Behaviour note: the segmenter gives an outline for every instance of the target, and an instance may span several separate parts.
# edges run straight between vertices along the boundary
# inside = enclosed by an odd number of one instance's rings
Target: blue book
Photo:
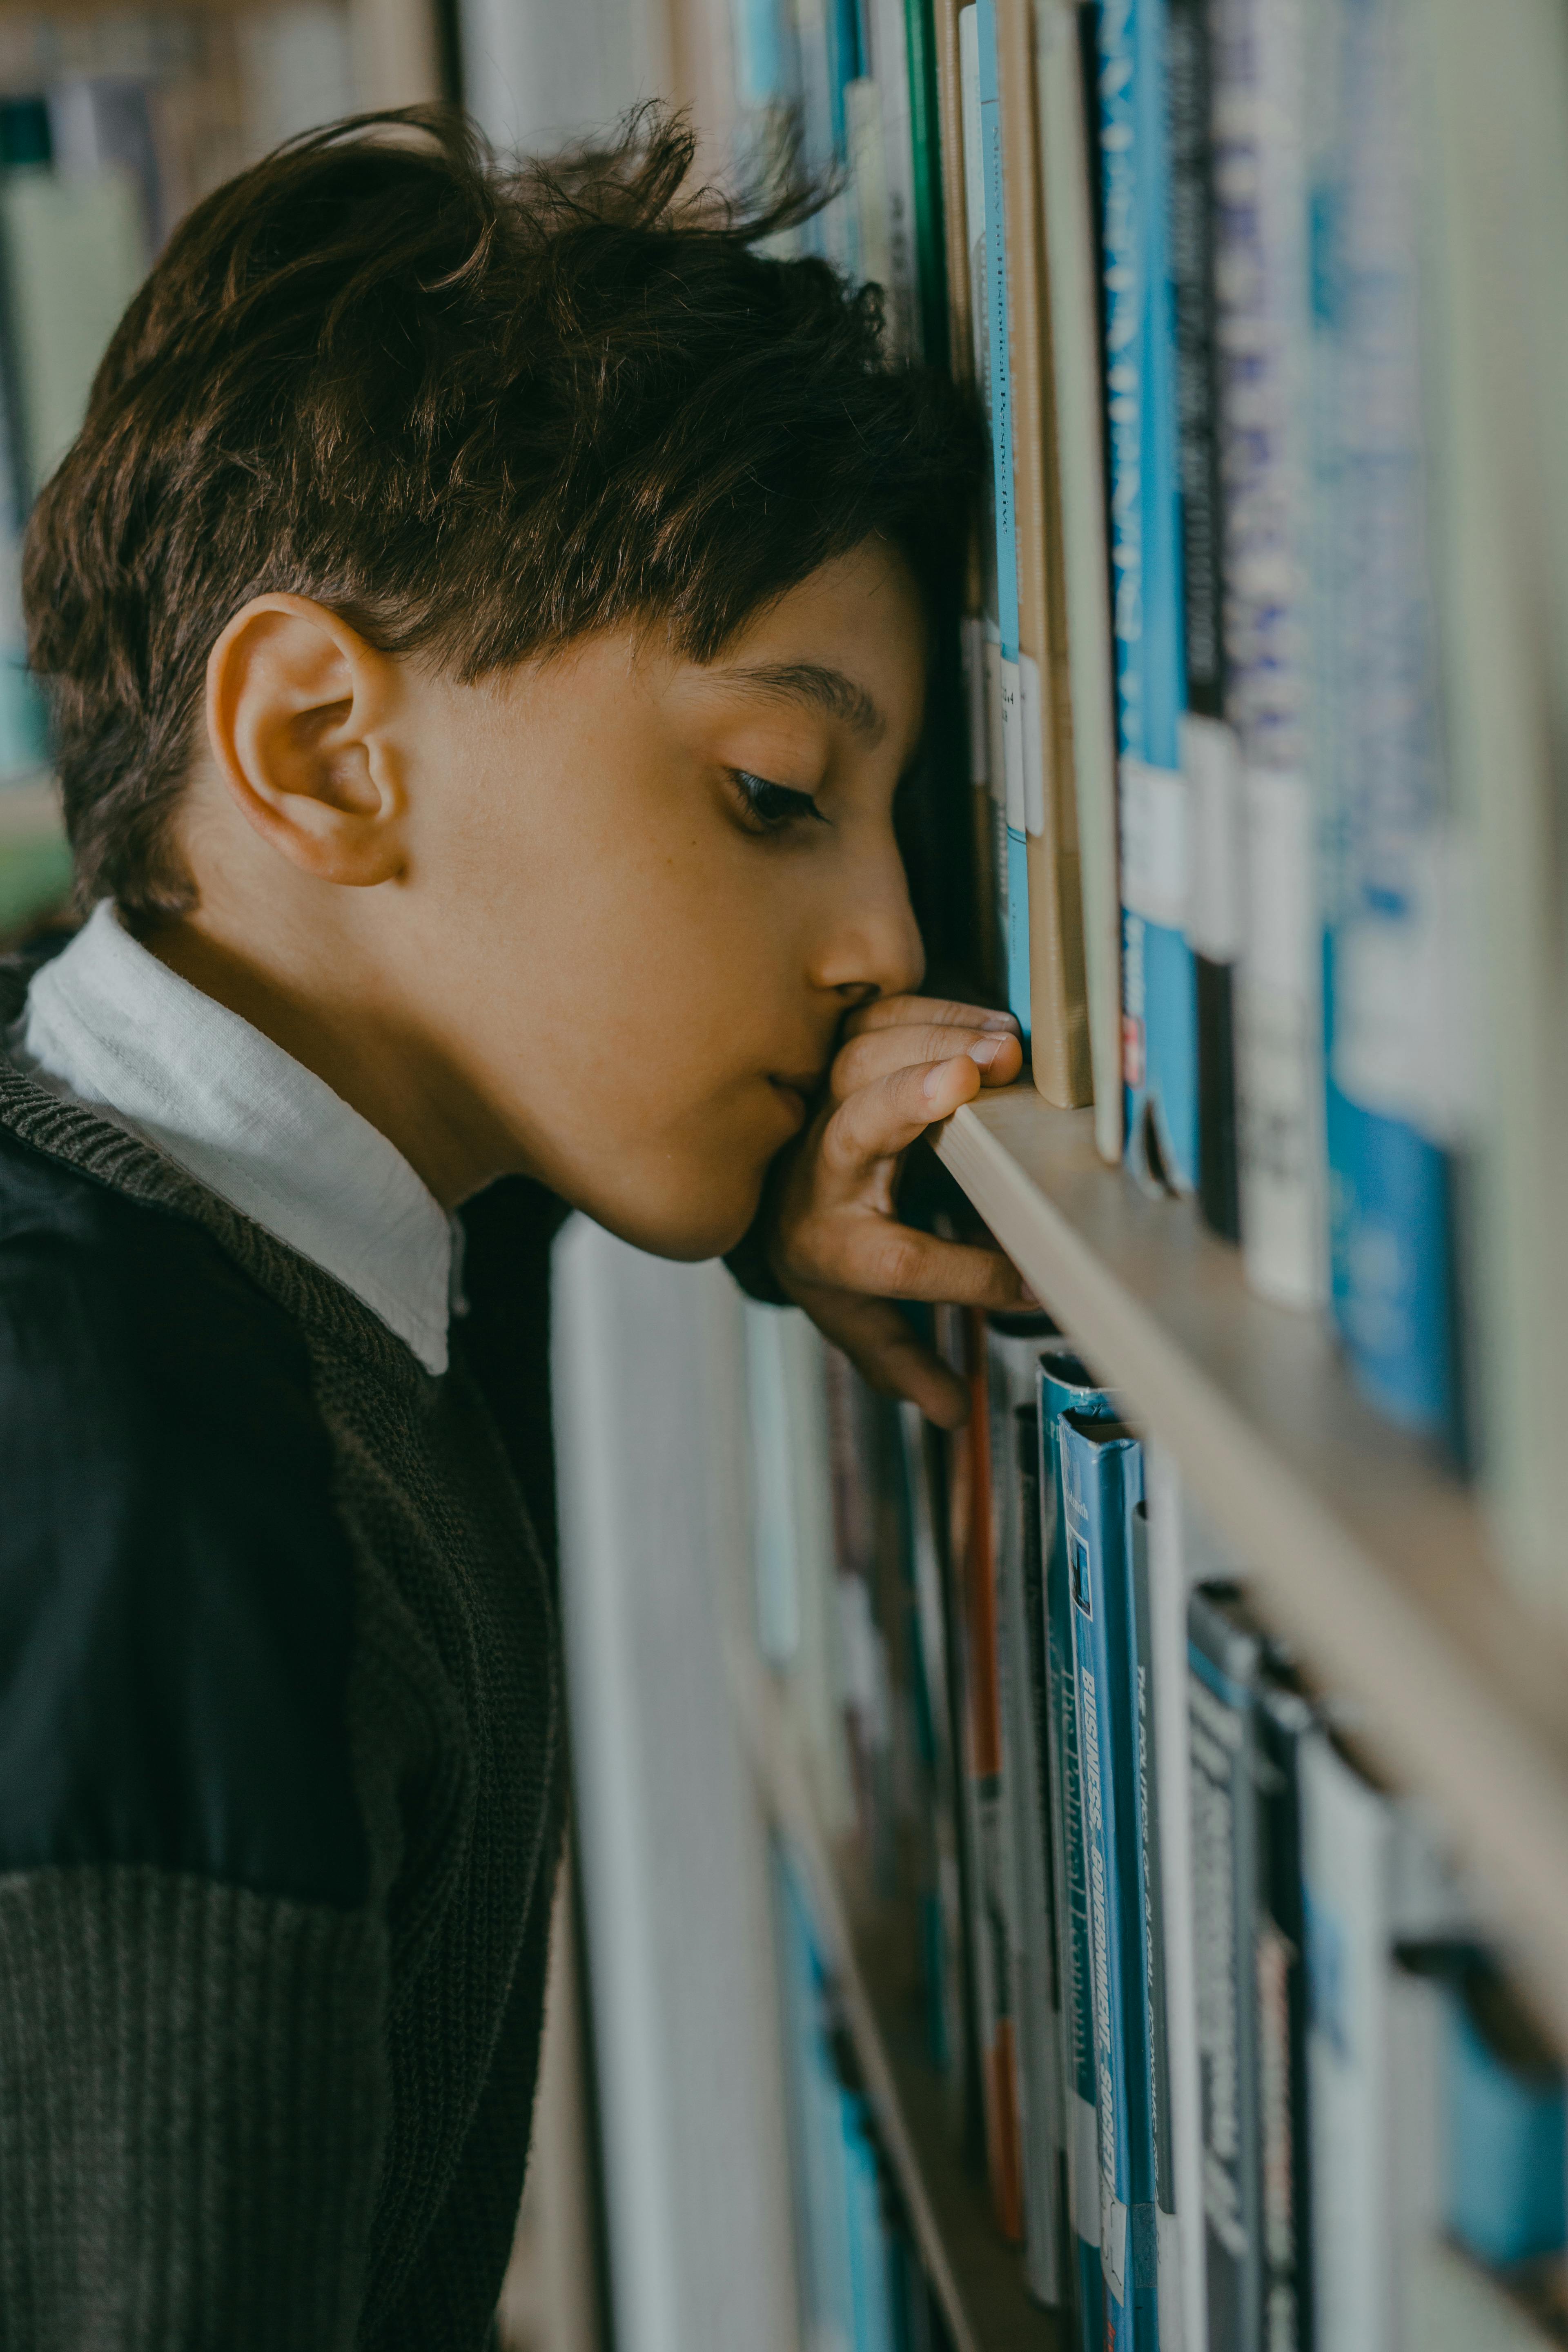
[[[1187,939],[1189,814],[1179,729],[1185,700],[1181,508],[1176,438],[1174,309],[1170,270],[1163,0],[1101,0],[1098,11],[1100,137],[1103,193],[1106,367],[1122,899],[1124,1076],[1128,1163],[1141,1181],[1191,1192],[1199,1173],[1196,968]]]
[[[1094,1378],[1068,1346],[1043,1350],[1039,1375],[1040,1507],[1042,1528],[1050,1822],[1062,2027],[1068,2214],[1080,2352],[1103,2352],[1104,2299],[1100,2264],[1096,2071],[1093,2050],[1089,1901],[1082,1820],[1071,1601],[1061,1458],[1064,1415],[1115,1420],[1116,1400]]]
[[[1091,2010],[1096,2081],[1105,2352],[1158,2352],[1157,2161],[1150,2000],[1149,1921],[1143,1879],[1142,1791],[1140,1779],[1132,1514],[1142,1497],[1142,1457],[1137,1440],[1124,1424],[1066,1414],[1061,1424],[1062,1489],[1072,1611],[1084,1842],[1089,1885]]]
[[[846,2090],[841,2093],[841,2126],[844,2136],[849,2222],[850,2267],[854,2320],[853,2352],[895,2352],[892,2249],[885,2217],[879,2158],[871,2133],[865,2101]]]
[[[1003,752],[1005,771],[1005,967],[1007,1001],[1027,1040],[1031,1024],[1030,964],[1023,713],[1021,700],[1014,433],[1002,117],[998,84],[995,0],[977,0],[981,165],[984,250],[987,409],[993,459],[997,625],[1000,636]]]
[[[1397,0],[1333,0],[1314,54],[1314,117],[1333,124],[1310,164],[1316,493],[1326,521],[1313,553],[1324,890],[1323,990],[1331,1301],[1357,1382],[1372,1403],[1405,1425],[1459,1443],[1450,1146],[1457,1131],[1454,906],[1458,881],[1441,743],[1436,629],[1427,534],[1428,462],[1422,410],[1418,115]]]
[[[773,1853],[776,1927],[780,1958],[799,2286],[804,2330],[809,2340],[837,2343],[861,2352],[855,2331],[856,2294],[848,2150],[844,2120],[845,2092],[835,2071],[825,2025],[826,1972],[805,1889],[786,1853],[775,1843]]]
[[[1563,2065],[1517,2002],[1489,1957],[1468,1954],[1445,2002],[1447,2160],[1446,2222],[1451,2236],[1478,2260],[1501,2269],[1561,2252],[1568,2242],[1568,2212],[1564,2200],[1565,2155],[1568,2151]]]

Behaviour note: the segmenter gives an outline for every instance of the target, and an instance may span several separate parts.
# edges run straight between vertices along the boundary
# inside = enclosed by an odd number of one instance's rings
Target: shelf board
[[[928,2276],[944,2312],[956,2352],[1066,2352],[1054,2318],[1033,2304],[1024,2290],[1020,2253],[1003,2240],[993,2222],[985,2187],[970,2174],[956,2146],[942,2081],[922,2056],[918,2013],[918,1945],[913,1922],[901,1906],[858,1904],[847,1851],[826,1837],[812,1787],[805,1733],[790,1707],[786,1683],[761,1665],[743,1638],[726,1646],[736,1715],[764,1810],[783,1833],[809,1884],[816,1923],[832,1966],[842,2016],[854,2047],[884,2151],[895,2173]]]
[[[1165,1446],[1275,1615],[1327,1685],[1366,1708],[1365,1738],[1397,1779],[1430,1795],[1497,1906],[1498,1924],[1560,2033],[1568,2039],[1568,1630],[1527,1601],[1502,1570],[1476,1496],[1424,1448],[1359,1402],[1321,1318],[1267,1304],[1246,1287],[1238,1253],[1206,1233],[1191,1203],[1152,1198],[1096,1155],[1090,1113],[1054,1111],[1024,1084],[966,1106],[934,1138],[940,1156],[1052,1313],[1141,1422]]]

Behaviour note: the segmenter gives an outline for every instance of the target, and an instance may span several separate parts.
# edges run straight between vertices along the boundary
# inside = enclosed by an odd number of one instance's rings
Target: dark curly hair
[[[109,893],[134,920],[178,913],[193,902],[169,824],[191,757],[209,650],[232,614],[256,593],[291,590],[327,604],[386,652],[421,651],[466,682],[601,627],[660,623],[690,657],[710,659],[756,611],[831,557],[880,535],[930,583],[957,561],[983,450],[972,415],[941,378],[887,355],[878,289],[849,289],[821,260],[767,257],[757,243],[806,218],[816,199],[797,185],[752,201],[691,185],[693,139],[681,120],[645,108],[607,145],[510,168],[458,110],[432,108],[360,117],[294,141],[213,194],[181,226],[125,315],[99,369],[82,432],[40,497],[27,535],[24,580],[32,661],[52,692],[57,757],[82,905]]]

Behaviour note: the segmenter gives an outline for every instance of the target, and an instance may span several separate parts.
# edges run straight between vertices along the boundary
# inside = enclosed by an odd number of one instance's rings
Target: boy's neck
[[[328,992],[265,965],[188,917],[142,934],[142,943],[171,971],[252,1025],[328,1085],[398,1150],[443,1208],[451,1211],[515,1164],[515,1156],[442,1058],[351,977]]]

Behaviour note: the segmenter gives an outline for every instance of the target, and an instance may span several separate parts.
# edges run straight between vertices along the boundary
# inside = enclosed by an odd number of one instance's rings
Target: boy
[[[561,1704],[549,1579],[546,1254],[565,1203],[667,1255],[739,1255],[764,1293],[803,1304],[875,1381],[959,1418],[952,1378],[916,1346],[892,1297],[1017,1301],[1001,1258],[906,1232],[892,1210],[899,1156],[927,1125],[1021,1062],[1005,1017],[915,999],[922,961],[892,831],[893,797],[921,730],[927,582],[953,559],[976,459],[969,424],[940,386],[882,360],[873,309],[816,263],[764,261],[748,245],[791,213],[745,222],[684,191],[690,143],[653,117],[607,158],[506,178],[456,121],[412,116],[308,138],[217,193],[181,228],[117,332],[79,439],[38,504],[26,568],[35,666],[48,677],[85,928],[0,994],[0,2340],[29,2347],[477,2348],[489,2326],[526,2157],[561,1800]]]

